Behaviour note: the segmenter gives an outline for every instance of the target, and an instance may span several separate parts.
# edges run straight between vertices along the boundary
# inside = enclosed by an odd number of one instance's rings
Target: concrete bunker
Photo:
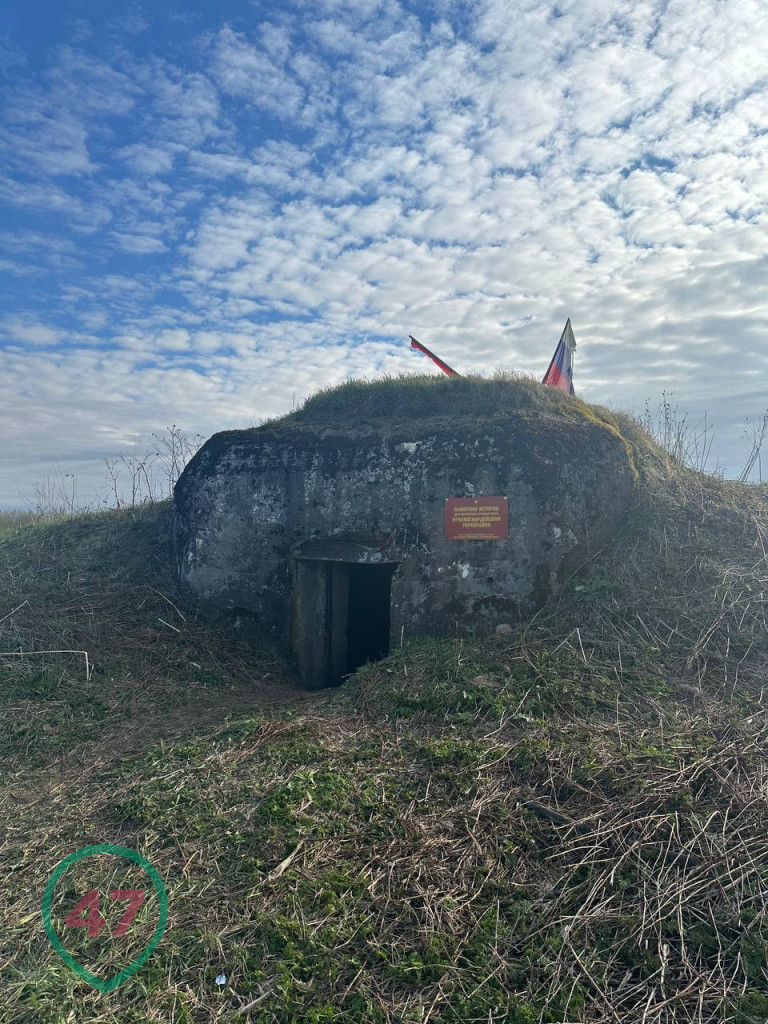
[[[176,488],[176,545],[181,582],[204,601],[273,638],[294,662],[300,682],[311,689],[340,683],[347,674],[412,636],[479,634],[529,615],[561,587],[565,573],[581,564],[616,530],[632,500],[637,476],[633,447],[608,413],[527,380],[405,378],[365,384],[354,382],[311,399],[297,412],[259,428],[215,434],[189,463]]]

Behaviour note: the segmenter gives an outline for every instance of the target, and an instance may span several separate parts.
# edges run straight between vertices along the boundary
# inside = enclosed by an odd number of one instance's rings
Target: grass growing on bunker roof
[[[366,420],[378,421],[384,418],[431,418],[442,415],[479,415],[509,410],[561,411],[569,398],[563,393],[544,388],[531,377],[500,371],[490,377],[476,375],[456,377],[416,374],[386,375],[372,379],[351,379],[342,384],[318,390],[286,418],[309,423],[344,422],[348,416]]]
[[[766,491],[683,473],[642,494],[626,534],[567,582],[562,598],[529,622],[500,637],[412,641],[327,695],[202,722],[191,717],[185,734],[158,741],[157,732],[128,757],[90,746],[66,720],[71,755],[43,772],[11,755],[13,776],[0,790],[0,810],[8,824],[0,836],[5,897],[0,906],[0,942],[6,963],[0,1017],[15,1022],[201,1022],[404,1024],[580,1022],[590,1024],[764,1023],[768,1016],[768,813],[766,803],[768,631],[766,624],[768,501]],[[54,863],[80,845],[111,841],[139,850],[160,872],[169,893],[170,921],[165,937],[145,966],[106,1000],[60,963],[41,929],[40,895]],[[53,561],[33,530],[15,532],[3,550],[7,567],[33,604]],[[98,544],[104,577],[134,586],[140,562],[131,520],[114,520],[113,546]],[[111,625],[135,637],[131,601],[109,613]],[[51,540],[70,573],[78,545]],[[217,667],[223,687],[233,669],[223,657]],[[46,714],[44,695],[34,709]]]
[[[441,421],[473,420],[490,427],[498,423],[508,427],[508,420],[521,419],[535,425],[537,420],[561,420],[566,430],[569,423],[588,424],[610,432],[620,439],[633,466],[650,476],[669,472],[675,462],[655,442],[634,416],[593,405],[555,389],[545,388],[533,377],[517,373],[498,371],[491,376],[469,375],[458,377],[427,375],[386,375],[372,379],[353,379],[339,385],[319,390],[308,398],[300,408],[284,416],[269,420],[253,430],[297,427],[354,430],[358,427],[416,421],[425,429]]]
[[[429,419],[445,415],[478,417],[522,411],[530,411],[563,416],[572,415],[572,410],[587,406],[579,398],[555,389],[545,388],[531,376],[512,372],[498,371],[491,376],[469,375],[458,377],[413,374],[385,375],[371,379],[351,379],[341,384],[321,389],[310,396],[299,408],[285,416],[281,420],[316,424],[346,422],[350,416],[367,421],[378,422],[386,418]],[[623,414],[607,413],[612,417],[629,421]]]

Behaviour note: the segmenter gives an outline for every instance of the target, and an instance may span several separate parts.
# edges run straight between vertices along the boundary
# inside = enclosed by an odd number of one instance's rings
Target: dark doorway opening
[[[389,652],[391,584],[397,563],[364,563],[319,559],[301,559],[298,564],[295,647],[300,677],[303,685],[312,688],[338,686],[347,675],[365,663],[383,658]]]
[[[347,627],[347,672],[351,672],[367,662],[379,660],[388,653],[390,633],[390,594],[394,565],[350,564]]]

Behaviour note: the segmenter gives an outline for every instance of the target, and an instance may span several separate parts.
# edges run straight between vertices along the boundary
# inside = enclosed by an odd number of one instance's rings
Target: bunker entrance
[[[296,621],[296,654],[301,683],[311,689],[339,685],[347,674],[369,661],[376,661],[389,652],[391,584],[396,563],[365,563],[315,559],[302,559],[298,561]]]

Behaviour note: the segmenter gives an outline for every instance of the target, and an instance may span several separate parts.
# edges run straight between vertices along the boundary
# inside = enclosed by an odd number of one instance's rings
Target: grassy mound
[[[474,375],[458,377],[407,374],[383,376],[372,379],[352,379],[342,384],[318,390],[284,420],[317,425],[355,421],[374,422],[390,419],[428,419],[443,415],[481,417],[498,412],[518,410],[562,413],[574,400],[560,391],[541,387],[540,383],[524,375],[499,372],[490,378]]]
[[[570,582],[557,603],[511,634],[472,642],[421,640],[360,671],[342,687],[305,703],[274,690],[271,707],[258,706],[265,690],[205,723],[191,716],[184,734],[160,740],[139,731],[151,711],[138,695],[133,718],[122,718],[121,731],[139,730],[130,751],[118,754],[84,734],[80,713],[72,711],[77,677],[37,691],[37,677],[2,664],[3,684],[41,720],[60,715],[54,746],[47,748],[35,727],[29,746],[32,764],[6,743],[7,784],[0,791],[8,827],[0,841],[7,895],[2,910],[2,941],[9,962],[0,1007],[10,1021],[176,1022],[763,1022],[768,1018],[768,815],[764,798],[767,728],[763,686],[768,666],[766,493],[681,472],[663,490],[645,490],[625,537]],[[178,693],[196,677],[178,667],[188,649],[209,654],[210,692],[227,701],[227,686],[242,683],[242,653],[183,609],[163,584],[149,600],[145,567],[165,565],[162,516],[24,528],[0,540],[3,573],[14,577],[14,603],[61,592],[60,625],[43,634],[44,615],[22,640],[87,646],[68,586],[83,586],[76,599],[86,605],[101,643],[120,633],[133,640],[111,674],[118,681],[131,671],[151,695],[158,680]],[[38,909],[46,879],[58,860],[82,845],[113,842],[139,850],[163,876],[169,897],[170,921],[162,943],[132,979],[104,998],[61,964],[44,934]],[[106,968],[114,947],[79,930],[73,943],[91,967]],[[89,882],[76,877],[53,909],[60,935],[64,916]],[[95,701],[109,681],[97,654],[88,692]],[[137,937],[158,910],[150,900],[137,917]],[[98,580],[103,603],[80,601]],[[20,645],[21,612],[13,614],[13,644]],[[268,661],[252,666],[251,674],[277,671]],[[183,632],[161,631],[160,616]],[[223,988],[214,983],[219,971],[228,976]]]
[[[339,385],[319,390],[307,399],[301,407],[287,415],[267,422],[264,427],[284,426],[339,427],[347,428],[400,421],[431,421],[448,418],[487,421],[512,417],[552,417],[567,421],[589,420],[607,427],[624,438],[645,461],[666,462],[663,454],[633,417],[589,404],[555,389],[545,388],[534,378],[521,374],[499,371],[490,377],[475,375],[456,377],[408,374],[381,376],[372,380],[354,379]]]

